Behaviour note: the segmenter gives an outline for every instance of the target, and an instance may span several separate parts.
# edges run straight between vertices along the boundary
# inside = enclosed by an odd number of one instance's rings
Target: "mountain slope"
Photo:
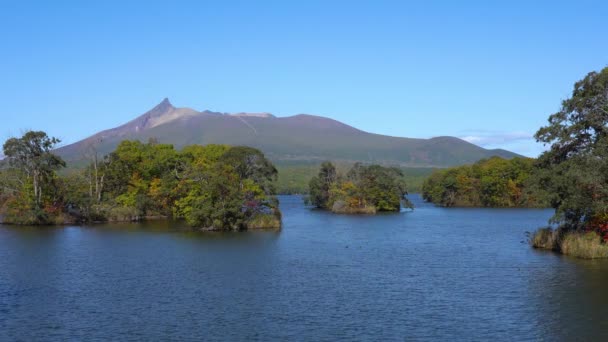
[[[439,137],[428,139],[401,138],[369,133],[328,118],[304,114],[287,117],[275,117],[267,113],[247,113],[229,114],[207,111],[199,112],[189,108],[175,108],[167,98],[151,110],[121,126],[100,132],[79,142],[59,148],[57,152],[69,162],[77,162],[84,159],[84,155],[93,147],[100,153],[104,154],[113,150],[122,139],[138,139],[144,141],[153,138],[162,143],[172,143],[178,148],[192,144],[223,144],[252,146],[260,149],[276,163],[301,162],[317,162],[322,160],[359,161],[398,165],[405,167],[444,167],[472,163],[480,159],[495,156],[510,158],[518,155],[504,150],[488,150],[454,137]]]

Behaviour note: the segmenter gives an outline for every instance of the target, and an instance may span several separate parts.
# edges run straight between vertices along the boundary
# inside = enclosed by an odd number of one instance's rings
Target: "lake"
[[[585,261],[533,249],[526,244],[526,232],[546,224],[553,211],[533,209],[485,209],[437,208],[412,195],[415,211],[373,216],[342,216],[305,208],[299,196],[280,196],[284,228],[279,232],[205,233],[193,232],[177,222],[160,221],[137,224],[115,224],[54,228],[0,226],[0,340],[45,341],[94,340],[263,340],[520,340],[608,340],[608,329],[604,325],[608,316],[608,261]]]

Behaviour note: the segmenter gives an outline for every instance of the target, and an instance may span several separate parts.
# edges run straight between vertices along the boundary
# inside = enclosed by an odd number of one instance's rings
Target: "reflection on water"
[[[607,340],[608,332],[602,325],[608,317],[608,292],[608,262],[579,260],[528,248],[525,233],[545,224],[552,212],[533,209],[444,209],[423,203],[414,195],[416,210],[389,215],[367,216],[342,216],[305,208],[298,196],[281,197],[284,230],[235,233],[214,233],[193,231],[180,222],[154,221],[138,224],[118,224],[60,228],[0,226],[0,340],[190,340],[213,339],[236,340],[395,340],[410,339],[505,340]]]

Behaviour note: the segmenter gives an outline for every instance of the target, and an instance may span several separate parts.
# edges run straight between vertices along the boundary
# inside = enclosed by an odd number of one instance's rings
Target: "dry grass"
[[[281,219],[278,215],[268,214],[258,214],[249,220],[246,224],[246,229],[281,229]]]
[[[561,251],[563,254],[585,259],[606,258],[608,257],[608,245],[602,242],[601,236],[594,232],[588,232],[586,233],[570,233],[566,234],[561,242]]]
[[[601,237],[596,232],[565,232],[561,229],[542,228],[536,231],[532,236],[529,243],[535,248],[554,250],[563,254],[579,258],[585,259],[608,258],[608,245],[602,241]]]
[[[555,230],[550,228],[541,228],[535,232],[532,236],[530,240],[530,244],[535,248],[544,249],[555,250],[559,250],[559,239],[560,231],[559,229]]]
[[[377,210],[375,206],[366,205],[359,207],[352,207],[347,205],[344,201],[338,200],[333,205],[331,211],[338,214],[362,214],[371,215],[376,214]]]
[[[116,207],[110,208],[107,212],[107,221],[112,222],[132,222],[140,220],[142,218],[138,214],[137,209],[130,207],[124,207],[118,206],[120,207]]]

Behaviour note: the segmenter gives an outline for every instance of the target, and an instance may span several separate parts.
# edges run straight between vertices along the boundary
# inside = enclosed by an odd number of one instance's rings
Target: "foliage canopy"
[[[482,160],[472,165],[468,165],[436,171],[424,182],[422,195],[425,200],[446,207],[458,206],[465,207],[541,207],[546,206],[546,193],[530,182],[530,178],[534,171],[534,160],[529,158],[515,158],[508,160],[498,157],[488,159]]]
[[[0,203],[9,217],[15,217],[27,223],[45,222],[49,220],[48,212],[57,210],[58,195],[56,189],[57,181],[55,171],[65,166],[65,162],[59,157],[51,153],[52,148],[61,141],[53,137],[48,137],[46,133],[41,131],[28,131],[20,138],[10,138],[3,144],[3,151],[10,167],[0,175]]]
[[[0,174],[1,202],[4,206],[7,221],[15,223],[40,224],[67,221],[137,220],[152,216],[164,216],[184,219],[192,226],[218,230],[237,230],[246,229],[250,226],[272,228],[280,228],[280,214],[274,186],[278,172],[259,150],[248,147],[218,145],[188,146],[181,151],[175,150],[172,145],[160,144],[153,140],[147,143],[126,140],[121,142],[114,151],[101,160],[95,155],[89,166],[80,172],[74,172],[61,177],[56,174],[57,169],[65,165],[61,159],[51,153],[51,148],[58,140],[46,137],[45,132],[28,132],[21,138],[8,139],[4,149],[11,167]],[[21,182],[12,180],[19,176],[26,180]]]
[[[560,110],[549,117],[547,126],[541,128],[535,135],[537,141],[550,145],[550,149],[539,156],[537,181],[540,186],[548,190],[551,206],[557,210],[553,221],[573,230],[594,229],[605,235],[608,227],[608,67],[601,71],[588,73],[585,78],[575,83],[571,97],[563,101]]]

